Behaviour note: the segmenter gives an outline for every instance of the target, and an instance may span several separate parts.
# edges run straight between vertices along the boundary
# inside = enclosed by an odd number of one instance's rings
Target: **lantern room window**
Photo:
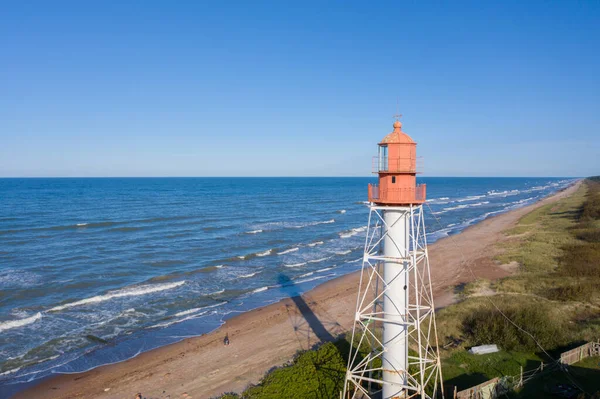
[[[388,147],[385,145],[381,145],[383,146],[379,146],[379,170],[382,171],[387,171],[388,169]]]

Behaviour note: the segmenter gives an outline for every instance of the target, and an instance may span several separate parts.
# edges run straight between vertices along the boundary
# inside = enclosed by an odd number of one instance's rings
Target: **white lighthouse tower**
[[[373,167],[379,178],[379,185],[369,185],[368,192],[370,207],[368,227],[352,337],[353,345],[350,355],[343,398],[374,398],[391,399],[444,397],[437,338],[423,211],[426,194],[426,185],[416,185],[416,143],[401,130],[403,124],[397,119],[393,131],[379,143],[379,155],[374,158]]]

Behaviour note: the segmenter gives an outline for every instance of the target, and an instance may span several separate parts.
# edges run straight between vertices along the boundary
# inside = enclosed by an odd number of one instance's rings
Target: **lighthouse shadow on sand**
[[[322,309],[318,309],[319,314],[318,316],[313,309],[318,308],[318,303],[313,302],[308,303],[291,279],[285,273],[280,273],[277,278],[282,290],[289,296],[292,303],[288,303],[285,305],[291,325],[298,340],[302,350],[308,350],[322,343],[335,341],[338,336],[343,333],[343,327],[337,322]]]

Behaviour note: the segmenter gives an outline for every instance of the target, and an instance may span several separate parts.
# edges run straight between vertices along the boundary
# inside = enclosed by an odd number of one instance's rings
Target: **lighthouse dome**
[[[399,120],[395,121],[393,126],[394,128],[393,132],[384,137],[380,144],[415,144],[411,137],[409,136],[401,130],[403,124]]]

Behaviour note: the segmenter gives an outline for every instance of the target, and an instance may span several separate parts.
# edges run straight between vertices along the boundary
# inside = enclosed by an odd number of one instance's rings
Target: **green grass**
[[[495,288],[502,292],[535,294],[554,301],[571,302],[583,302],[600,306],[600,298],[596,293],[600,287],[600,220],[591,218],[598,215],[595,209],[600,209],[600,184],[593,181],[586,181],[576,193],[556,203],[543,206],[523,217],[515,228],[507,232],[509,240],[502,245],[503,252],[495,260],[504,263],[515,261],[520,265],[520,274],[503,279],[495,284]]]
[[[509,397],[523,399],[527,398],[536,399],[541,399],[551,397],[557,397],[550,394],[552,388],[559,384],[571,385],[577,392],[577,386],[581,387],[586,393],[579,392],[576,397],[583,399],[592,398],[596,399],[600,398],[600,357],[589,357],[580,362],[574,364],[569,367],[569,374],[559,370],[543,374],[529,381],[521,388],[514,392]]]
[[[515,261],[519,263],[521,272],[537,274],[555,270],[558,266],[558,260],[563,254],[563,246],[577,241],[569,231],[577,224],[577,217],[585,200],[587,188],[584,186],[572,195],[555,203],[546,205],[539,208],[521,218],[516,226],[506,233],[509,237],[514,236],[503,247],[503,253],[495,258],[502,263],[508,263]]]
[[[502,351],[495,353],[483,355],[473,355],[464,350],[452,352],[450,356],[444,359],[443,368],[443,374],[447,391],[452,391],[455,385],[460,390],[466,389],[484,382],[499,376],[504,376],[519,375],[522,366],[524,370],[536,369],[541,363],[542,359],[538,356],[532,353]]]

